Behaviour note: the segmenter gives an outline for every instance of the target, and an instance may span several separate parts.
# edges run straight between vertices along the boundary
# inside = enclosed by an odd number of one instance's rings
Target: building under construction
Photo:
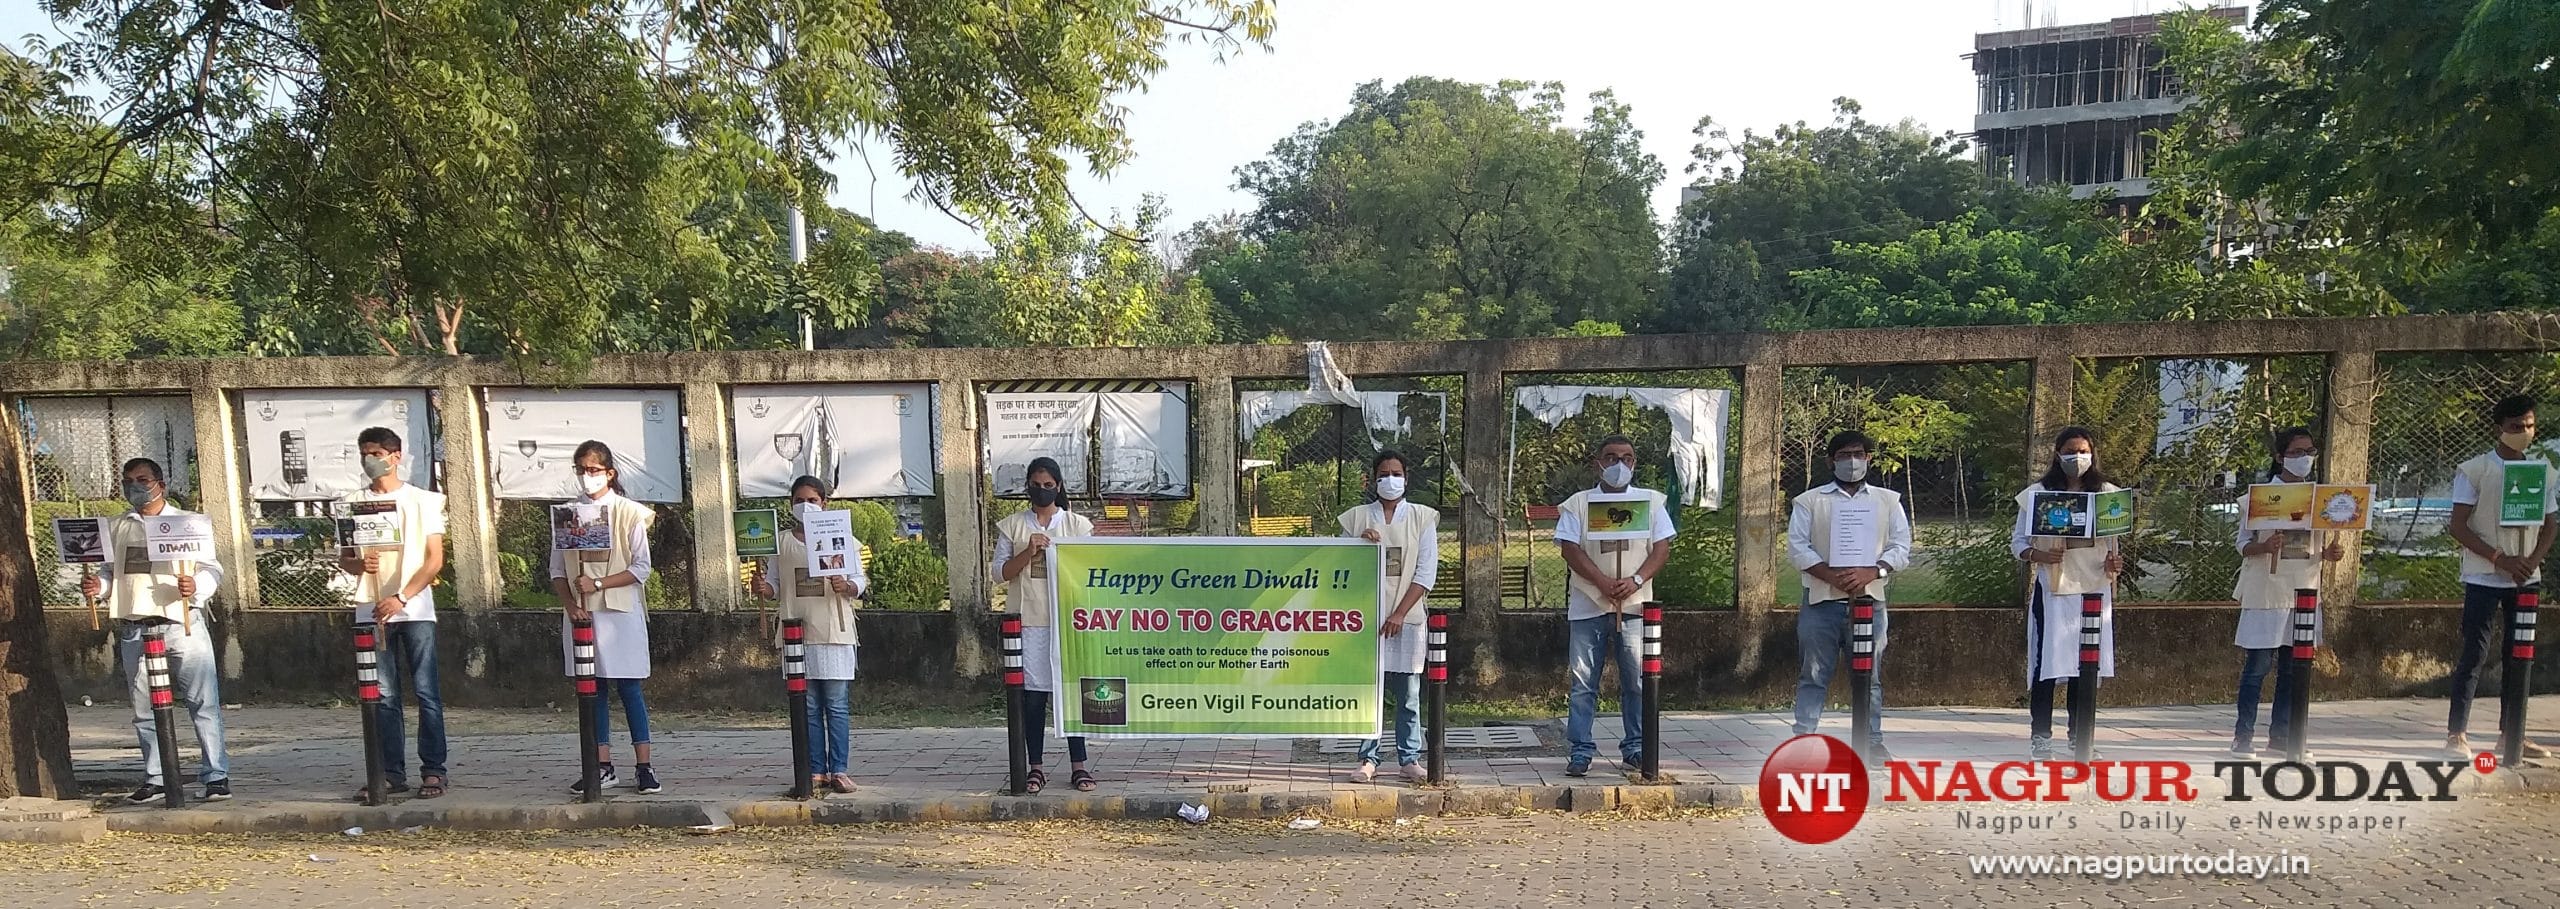
[[[2174,72],[2164,65],[2165,52],[2157,39],[2166,16],[2146,14],[2090,24],[2033,28],[1978,34],[1971,59],[1980,90],[1973,133],[1988,173],[2028,185],[2067,184],[2076,199],[2108,191],[2121,201],[2136,202],[2152,192],[2147,170],[2158,142],[2151,133],[2165,128],[2191,100]],[[2236,25],[2245,24],[2247,13],[2242,7],[2215,7],[2203,12]]]

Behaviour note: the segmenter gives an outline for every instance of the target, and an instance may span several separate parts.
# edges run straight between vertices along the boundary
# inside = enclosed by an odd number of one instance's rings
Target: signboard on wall
[[[1098,393],[1101,489],[1104,496],[1188,497],[1191,493],[1188,461],[1189,431],[1187,400],[1171,392]]]
[[[801,475],[816,476],[828,484],[831,496],[856,498],[934,495],[932,398],[930,385],[920,383],[765,386],[738,386],[730,392],[740,497],[787,497],[790,483]]]
[[[986,467],[998,497],[1018,497],[1022,494],[1024,469],[1032,458],[1046,456],[1059,461],[1070,494],[1139,498],[1179,498],[1191,496],[1189,383],[1148,380],[998,382],[986,395]]]
[[[379,426],[398,432],[404,444],[403,482],[431,489],[434,463],[426,391],[419,389],[276,389],[242,391],[241,410],[250,499],[265,501],[333,500],[365,488],[370,483],[362,471],[357,438],[364,429]]]
[[[487,447],[496,498],[558,502],[578,495],[572,457],[577,446],[590,439],[604,442],[614,453],[618,477],[627,497],[638,501],[671,503],[684,501],[683,433],[677,392],[672,389],[563,389],[490,388],[486,390]]]
[[[1032,459],[1045,456],[1056,460],[1065,474],[1060,480],[1070,494],[1086,494],[1092,491],[1087,465],[1091,448],[1098,400],[1094,394],[1070,392],[987,394],[986,463],[997,496],[1019,496],[1024,491],[1026,467]]]

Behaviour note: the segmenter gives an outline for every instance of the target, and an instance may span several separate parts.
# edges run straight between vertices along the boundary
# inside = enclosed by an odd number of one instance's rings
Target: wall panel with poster
[[[985,395],[985,466],[998,498],[1020,497],[1023,471],[1032,458],[1046,456],[1058,459],[1071,497],[1098,496],[1107,499],[1175,499],[1191,497],[1189,383],[1125,379],[1121,381],[1029,381],[990,384]]]
[[[738,496],[749,499],[788,496],[790,483],[801,475],[816,476],[828,484],[831,498],[877,498],[931,496],[935,493],[934,432],[931,386],[920,383],[740,386],[732,388],[731,414],[737,460]]]
[[[675,389],[565,389],[491,388],[486,390],[488,454],[497,499],[548,501],[566,500],[578,492],[571,464],[576,447],[589,439],[602,441],[613,450],[619,480],[628,498],[650,503],[679,503],[685,500],[683,432],[678,393]]]
[[[370,482],[362,471],[356,437],[368,427],[388,427],[400,435],[404,444],[404,483],[434,489],[434,451],[427,394],[423,389],[275,389],[242,391],[240,415],[247,454],[249,498],[259,501],[333,501],[363,488]]]

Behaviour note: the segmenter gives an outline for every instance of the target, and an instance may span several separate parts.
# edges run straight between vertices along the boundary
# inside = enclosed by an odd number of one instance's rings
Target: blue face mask
[[[154,484],[146,483],[127,482],[122,485],[122,492],[125,499],[133,508],[140,509],[147,506],[159,497]]]

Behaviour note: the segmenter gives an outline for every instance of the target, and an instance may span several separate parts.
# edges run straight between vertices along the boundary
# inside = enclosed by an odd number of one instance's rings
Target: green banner
[[[1381,713],[1381,666],[1377,644],[1383,550],[1360,540],[1232,538],[1102,539],[1060,540],[1050,546],[1055,592],[1059,696],[1056,727],[1064,735],[1100,737],[1376,737]]]

